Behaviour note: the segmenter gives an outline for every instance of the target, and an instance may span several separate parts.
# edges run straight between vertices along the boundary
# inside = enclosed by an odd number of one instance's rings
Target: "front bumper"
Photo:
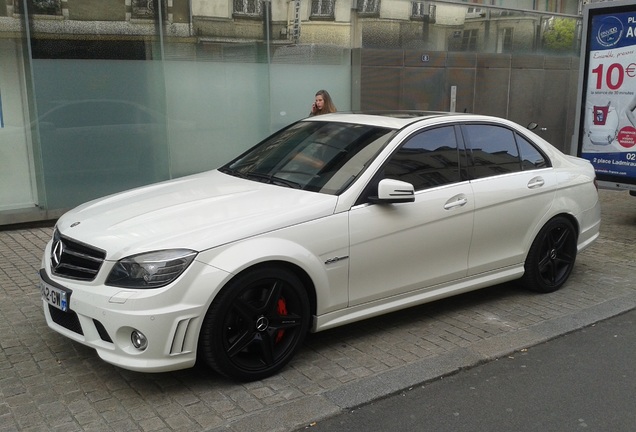
[[[162,372],[192,367],[196,361],[196,352],[199,333],[206,312],[214,297],[231,275],[195,260],[185,272],[173,284],[157,289],[135,290],[106,286],[103,282],[110,269],[106,264],[96,279],[91,282],[77,281],[53,276],[48,266],[50,246],[46,248],[39,277],[47,284],[63,288],[69,291],[69,309],[66,313],[43,300],[44,312],[47,324],[53,330],[73,340],[95,349],[98,355],[107,362],[126,369],[144,372]],[[148,346],[142,350],[135,348],[131,340],[131,333],[136,330],[144,334],[148,341]]]

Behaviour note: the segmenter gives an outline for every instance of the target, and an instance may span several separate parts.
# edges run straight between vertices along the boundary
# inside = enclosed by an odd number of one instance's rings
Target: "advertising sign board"
[[[572,152],[591,161],[595,168],[600,186],[610,188],[636,190],[636,3],[630,1],[607,2],[585,5],[583,16],[583,29],[579,92],[577,100],[578,117],[576,121]]]

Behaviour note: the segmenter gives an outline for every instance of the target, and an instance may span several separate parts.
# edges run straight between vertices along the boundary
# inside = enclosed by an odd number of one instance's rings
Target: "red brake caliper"
[[[280,316],[285,316],[288,314],[286,306],[286,302],[284,298],[282,298],[282,297],[278,299],[277,307],[277,311]],[[279,329],[276,334],[275,343],[279,343],[282,339],[284,335],[285,331],[284,329]]]

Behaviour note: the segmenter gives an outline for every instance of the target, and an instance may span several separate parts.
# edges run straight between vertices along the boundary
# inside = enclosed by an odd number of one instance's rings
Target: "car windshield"
[[[368,165],[394,134],[394,129],[374,126],[345,123],[317,121],[301,121],[273,135],[219,170],[225,173],[253,180],[311,191],[337,195],[346,189]]]

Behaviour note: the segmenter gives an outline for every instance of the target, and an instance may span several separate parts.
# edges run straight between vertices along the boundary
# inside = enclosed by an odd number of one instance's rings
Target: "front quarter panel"
[[[307,288],[315,291],[317,314],[335,311],[348,305],[348,259],[349,255],[348,236],[348,212],[345,212],[318,219],[229,244],[200,253],[196,260],[235,275],[254,266],[277,262],[293,266],[308,277],[312,286]]]

